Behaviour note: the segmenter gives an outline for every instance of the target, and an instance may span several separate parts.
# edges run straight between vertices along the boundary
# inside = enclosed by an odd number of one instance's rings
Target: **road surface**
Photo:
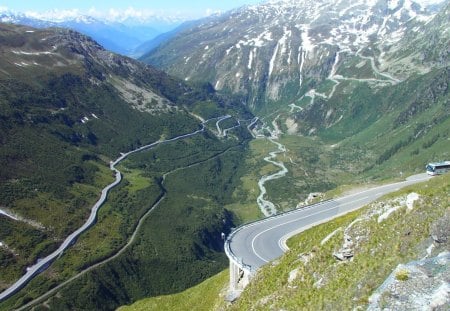
[[[403,187],[427,180],[431,177],[426,174],[420,174],[409,177],[406,181],[381,186],[349,195],[339,198],[319,203],[283,214],[267,218],[241,227],[234,231],[228,238],[225,245],[227,254],[234,261],[241,266],[254,271],[265,264],[281,256],[287,249],[285,242],[288,238],[317,224],[322,223],[349,212],[360,208],[374,201],[384,195],[397,190]]]

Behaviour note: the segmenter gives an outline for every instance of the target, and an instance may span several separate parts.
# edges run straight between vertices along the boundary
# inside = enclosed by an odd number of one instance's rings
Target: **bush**
[[[395,278],[400,281],[405,281],[409,279],[409,271],[405,269],[401,269],[396,273]]]

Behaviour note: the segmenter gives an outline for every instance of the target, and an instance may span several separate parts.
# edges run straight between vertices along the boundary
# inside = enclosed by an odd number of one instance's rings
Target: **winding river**
[[[273,174],[264,176],[258,181],[258,185],[260,190],[260,194],[257,198],[257,203],[262,213],[266,216],[271,216],[277,213],[276,207],[273,202],[263,199],[267,192],[265,185],[266,182],[272,180],[280,178],[285,176],[288,171],[286,167],[283,162],[278,162],[274,160],[278,154],[286,152],[285,146],[271,138],[267,139],[277,146],[277,150],[269,153],[269,156],[265,157],[263,160],[274,165],[280,168],[280,171]]]

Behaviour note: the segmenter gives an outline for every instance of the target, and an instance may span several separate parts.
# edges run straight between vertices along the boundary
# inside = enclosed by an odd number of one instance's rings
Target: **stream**
[[[268,181],[278,179],[284,177],[288,172],[288,170],[282,161],[279,162],[275,161],[277,155],[286,152],[285,146],[278,142],[276,140],[281,132],[276,123],[278,116],[271,122],[275,130],[271,131],[267,128],[265,128],[271,132],[271,137],[266,139],[277,146],[277,150],[270,152],[269,155],[264,158],[264,162],[265,161],[274,165],[280,169],[279,171],[273,174],[267,175],[262,176],[258,182],[260,193],[257,199],[257,203],[261,211],[266,217],[274,215],[277,213],[277,210],[274,203],[264,198],[267,193],[267,190],[264,184]]]

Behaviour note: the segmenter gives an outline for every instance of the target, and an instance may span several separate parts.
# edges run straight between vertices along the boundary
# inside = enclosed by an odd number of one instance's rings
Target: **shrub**
[[[397,280],[401,281],[405,281],[409,279],[409,271],[405,269],[401,269],[398,271],[397,272],[395,276]]]

